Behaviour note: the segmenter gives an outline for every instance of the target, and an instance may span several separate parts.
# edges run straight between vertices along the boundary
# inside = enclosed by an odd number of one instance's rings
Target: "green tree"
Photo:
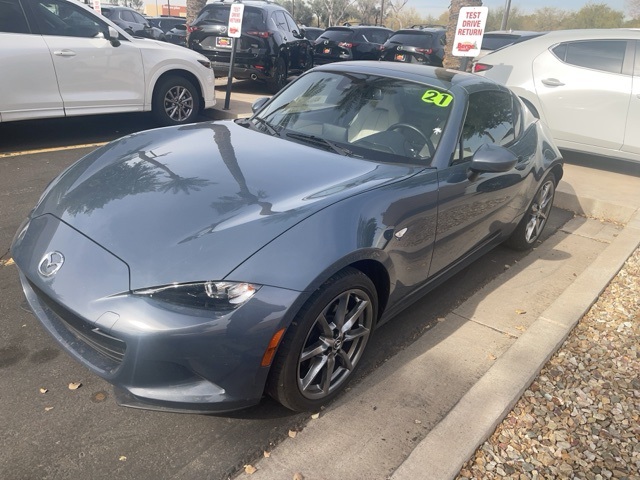
[[[603,3],[598,4],[594,3],[588,3],[570,17],[567,28],[585,29],[588,28],[619,28],[623,26],[624,22],[624,13],[613,9],[607,5]]]

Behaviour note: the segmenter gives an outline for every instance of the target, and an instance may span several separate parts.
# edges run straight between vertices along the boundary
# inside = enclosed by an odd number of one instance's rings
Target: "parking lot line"
[[[69,146],[57,147],[41,149],[21,151],[14,152],[0,153],[0,158],[6,158],[16,156],[24,155],[41,153],[54,152],[68,150],[73,150],[83,148],[96,148],[100,146],[104,145],[109,142],[100,142],[102,143],[97,143],[77,145]]]

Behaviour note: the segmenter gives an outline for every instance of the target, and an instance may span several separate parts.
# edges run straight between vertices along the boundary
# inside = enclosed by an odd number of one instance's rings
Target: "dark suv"
[[[315,40],[314,55],[314,64],[319,65],[337,61],[358,60],[378,60],[381,47],[394,32],[384,27],[370,26],[342,26],[328,28]]]
[[[138,12],[128,7],[117,5],[110,5],[102,4],[101,9],[101,14],[110,20],[131,35],[159,40],[164,40],[164,33],[161,29],[154,27]]]
[[[411,63],[417,63],[436,66],[442,66],[444,57],[444,47],[446,43],[446,30],[442,28],[412,28],[399,30],[393,34],[383,46],[380,56],[380,60],[389,61]]]
[[[240,79],[252,79],[266,82],[273,93],[285,86],[288,75],[302,73],[313,65],[312,43],[304,37],[304,30],[298,27],[287,10],[276,4],[257,1],[245,1],[242,25],[242,34],[237,45],[233,77]],[[215,2],[207,5],[202,9],[193,23],[189,26],[188,47],[210,58],[216,77],[228,75],[232,43],[227,31],[231,2]]]

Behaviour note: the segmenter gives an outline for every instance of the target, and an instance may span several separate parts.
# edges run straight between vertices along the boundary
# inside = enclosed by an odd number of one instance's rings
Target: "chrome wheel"
[[[378,300],[376,287],[368,276],[355,268],[347,267],[330,278],[311,295],[289,326],[282,340],[270,371],[265,391],[284,406],[296,411],[316,411],[336,397],[346,387],[362,357],[376,321]]]
[[[310,399],[319,399],[327,396],[340,387],[353,370],[363,353],[370,333],[373,320],[373,309],[371,300],[363,290],[353,289],[340,294],[329,303],[316,319],[308,334],[298,361],[298,386],[303,396]]]
[[[175,85],[166,92],[164,99],[164,109],[168,117],[175,122],[183,122],[192,115],[194,107],[194,98],[189,89],[181,85]]]
[[[548,178],[538,191],[531,206],[528,219],[525,230],[525,240],[529,243],[535,242],[541,234],[547,221],[552,205],[555,189],[555,182]]]
[[[553,203],[557,181],[555,175],[550,172],[544,179],[538,189],[527,211],[511,235],[505,242],[506,245],[516,250],[524,251],[533,247],[535,243],[541,236],[550,214]]]

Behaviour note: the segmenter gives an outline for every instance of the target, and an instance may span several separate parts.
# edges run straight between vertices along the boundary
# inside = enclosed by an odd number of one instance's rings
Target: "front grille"
[[[29,284],[43,306],[46,306],[51,313],[55,315],[55,318],[50,320],[57,320],[59,325],[63,327],[78,340],[88,347],[91,351],[96,353],[105,360],[98,362],[93,361],[92,363],[100,363],[97,367],[110,371],[114,370],[122,363],[126,350],[126,346],[125,342],[102,331],[98,328],[79,317],[55,301],[47,295],[29,280]]]

